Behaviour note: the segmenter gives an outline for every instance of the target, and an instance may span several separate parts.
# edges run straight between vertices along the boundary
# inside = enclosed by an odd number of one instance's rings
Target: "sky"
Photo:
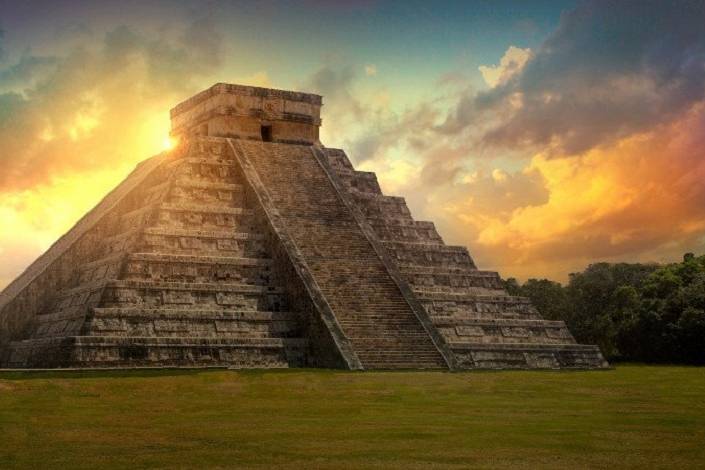
[[[321,142],[328,147],[343,148],[359,170],[375,171],[386,194],[405,196],[416,220],[433,220],[447,243],[466,245],[480,268],[498,270],[503,277],[546,277],[561,281],[593,262],[670,262],[688,252],[705,253],[705,1],[627,1],[321,1],[0,1],[0,289],[11,281],[143,160],[170,147],[168,110],[179,102],[219,81],[320,93],[324,98]]]

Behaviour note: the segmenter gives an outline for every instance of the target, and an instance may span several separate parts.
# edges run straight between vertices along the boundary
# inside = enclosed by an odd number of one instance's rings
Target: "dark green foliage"
[[[552,281],[532,279],[521,285],[511,278],[505,283],[510,293],[529,297],[546,319],[563,319],[579,342],[598,344],[610,360],[632,360],[650,362],[672,362],[696,364],[705,364],[705,256],[697,257],[688,252],[682,262],[664,265],[596,263],[582,272],[571,274],[568,286],[563,286]]]
[[[560,283],[544,279],[530,279],[520,287],[515,279],[511,278],[506,281],[508,291],[513,295],[519,295],[529,297],[533,300],[534,304],[546,319],[553,320],[564,319],[564,312],[570,307],[570,300]]]

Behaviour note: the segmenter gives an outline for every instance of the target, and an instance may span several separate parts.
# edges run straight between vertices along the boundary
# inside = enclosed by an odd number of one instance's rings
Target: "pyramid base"
[[[100,337],[72,336],[72,337],[38,339],[10,343],[2,355],[3,366],[9,368],[87,368],[186,367],[282,368],[305,366],[305,342],[299,339],[245,339],[229,340],[206,338],[142,337]]]
[[[609,364],[602,355],[598,347],[593,345],[567,344],[545,344],[539,345],[517,344],[452,343],[451,347],[456,359],[456,364],[459,369],[600,369],[609,368]]]

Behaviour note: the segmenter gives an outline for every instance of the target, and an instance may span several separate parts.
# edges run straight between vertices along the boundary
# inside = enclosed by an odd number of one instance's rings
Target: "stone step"
[[[439,244],[444,244],[443,240],[434,227],[428,228],[427,227],[421,228],[398,225],[371,225],[380,241],[385,242],[413,242]]]
[[[416,359],[409,357],[390,357],[386,358],[378,357],[371,357],[369,358],[360,359],[365,363],[365,369],[368,370],[403,369],[448,369],[428,358],[420,358]]]
[[[265,255],[266,251],[262,241],[264,237],[259,233],[240,231],[243,227],[230,231],[215,231],[192,229],[184,229],[168,227],[154,227],[144,230],[144,235],[141,242],[138,246],[139,250],[145,252],[170,252],[176,254],[199,254],[204,256],[223,257],[261,257]]]
[[[280,368],[303,366],[307,340],[300,338],[205,338],[101,336],[71,336],[60,338],[46,338],[10,343],[9,348],[9,359],[7,365],[11,367],[86,367],[140,367],[145,366],[169,367],[210,366]]]
[[[135,253],[127,256],[121,278],[128,280],[141,280],[187,282],[239,283],[251,285],[272,285],[274,280],[272,272],[272,260],[268,258],[254,258],[198,255],[163,253],[158,254],[148,253]]]
[[[339,324],[344,327],[354,328],[358,332],[365,332],[368,330],[375,330],[381,327],[389,329],[393,329],[397,328],[401,329],[405,329],[416,326],[416,323],[407,320],[395,321],[392,319],[375,319],[373,320],[367,319],[364,321],[355,321],[351,320],[339,321]]]
[[[178,175],[172,179],[171,189],[168,195],[169,199],[187,199],[192,198],[199,199],[203,198],[210,199],[220,202],[240,202],[243,200],[244,188],[233,174],[231,178],[222,178],[219,176],[217,180],[198,178],[194,178],[193,175],[183,175]]]
[[[353,171],[351,172],[344,169],[334,168],[333,171],[335,173],[342,185],[348,192],[351,196],[362,195],[381,195],[382,192],[375,174],[371,172]]]
[[[195,337],[184,338],[167,336],[160,337],[150,336],[139,337],[133,336],[74,336],[75,344],[82,345],[98,345],[102,346],[111,345],[139,345],[157,347],[165,347],[174,345],[183,346],[208,346],[212,347],[227,346],[249,347],[256,348],[282,348],[289,345],[294,346],[303,346],[307,344],[307,340],[303,338],[229,338]]]
[[[209,213],[214,214],[243,215],[251,215],[253,214],[252,210],[243,208],[231,207],[227,205],[196,204],[196,203],[161,203],[158,208],[160,211],[175,212]]]
[[[458,343],[449,343],[455,354],[456,360],[461,368],[499,369],[508,368],[526,369],[528,368],[547,369],[567,368],[596,369],[608,367],[598,347],[593,345],[565,344],[506,344]]]
[[[371,370],[395,370],[399,369],[416,370],[423,370],[430,369],[434,370],[441,369],[445,369],[447,368],[434,363],[422,363],[422,364],[411,362],[392,362],[394,361],[383,362],[367,361],[366,369]]]
[[[158,227],[169,229],[173,228],[180,229],[194,229],[220,231],[229,229],[234,231],[243,232],[251,231],[250,223],[253,215],[253,210],[240,207],[231,207],[230,205],[184,204],[165,203],[160,205],[156,212],[157,219],[155,223]]]
[[[401,266],[406,265],[422,265],[438,267],[443,266],[476,268],[475,264],[465,248],[461,247],[420,243],[418,244],[402,242],[384,242],[385,247],[395,262]]]
[[[253,319],[231,315],[153,315],[134,315],[126,316],[121,314],[111,315],[103,313],[99,315],[84,315],[70,319],[56,319],[48,322],[43,318],[38,324],[34,337],[61,337],[80,333],[92,336],[158,336],[181,337],[203,336],[223,338],[240,337],[263,338],[300,336],[298,322],[292,317],[285,319]]]
[[[433,321],[434,325],[439,326],[505,326],[526,327],[564,327],[566,322],[553,320],[535,319],[488,319],[466,318],[459,319],[449,318],[438,318],[434,317]]]
[[[525,345],[542,344],[577,344],[566,328],[536,328],[528,329],[518,332],[516,328],[512,329],[508,328],[491,331],[481,329],[485,331],[467,331],[468,327],[459,327],[456,329],[438,328],[449,343],[468,341],[472,341],[479,344],[490,344],[494,345],[509,344],[521,344]]]
[[[201,316],[197,317],[185,316],[154,317],[144,316],[107,316],[102,315],[88,317],[82,331],[93,336],[153,336],[186,337],[200,336],[218,338],[278,338],[300,336],[298,324],[294,319],[282,320],[254,321],[242,318],[212,317]]]
[[[338,168],[347,170],[354,171],[354,169],[344,150],[335,148],[325,148],[324,151],[325,155],[327,156],[332,167],[338,169]]]
[[[363,362],[365,369],[371,370],[378,369],[448,369],[444,364],[440,364],[431,357],[419,356],[420,357],[399,355],[379,356],[362,356],[360,360]]]
[[[418,328],[414,330],[392,330],[386,331],[384,336],[376,335],[375,336],[374,331],[360,332],[354,336],[349,336],[360,344],[386,344],[391,345],[407,343],[409,341],[414,341],[420,338],[424,338],[427,333],[422,329]],[[435,347],[431,342],[428,346],[428,351],[435,351]]]
[[[571,343],[551,344],[539,343],[535,344],[519,343],[488,343],[466,342],[449,342],[449,346],[455,351],[472,350],[476,351],[483,350],[492,351],[496,350],[517,351],[529,352],[552,351],[579,351],[590,352],[599,351],[598,347],[594,345],[588,345]]]
[[[396,196],[390,196],[382,194],[357,194],[354,196],[356,200],[363,201],[382,203],[397,204],[406,204],[406,200],[404,197]]]
[[[411,219],[411,214],[404,198],[392,196],[386,196],[381,194],[357,193],[352,194],[357,207],[365,217],[380,217],[407,218]]]
[[[483,271],[469,271],[463,272],[452,272],[448,273],[430,272],[403,272],[404,277],[414,289],[425,290],[444,290],[449,289],[453,292],[462,292],[462,290],[456,290],[456,288],[477,287],[504,291],[504,285],[497,272]],[[438,271],[444,268],[437,268]]]
[[[216,256],[206,256],[174,253],[132,253],[127,256],[128,260],[161,263],[208,265],[221,265],[225,266],[229,265],[271,267],[273,262],[270,258],[254,258],[238,257]]]
[[[197,158],[193,159],[185,159],[179,162],[174,171],[176,179],[186,179],[195,182],[233,184],[238,184],[238,176],[235,168],[230,160],[224,160],[208,158]]]
[[[85,319],[87,316],[102,317],[138,318],[143,317],[147,318],[170,319],[186,318],[224,320],[240,320],[254,322],[289,321],[296,318],[296,313],[288,311],[268,311],[219,308],[203,308],[199,307],[183,308],[160,308],[145,306],[134,306],[130,307],[93,307],[88,309],[82,308],[71,308],[66,310],[50,312],[38,315],[37,319],[39,323],[52,322],[63,320]]]
[[[466,287],[445,287],[441,286],[429,287],[422,287],[412,286],[413,291],[421,300],[426,299],[431,299],[435,301],[453,301],[453,298],[461,298],[469,296],[471,297],[481,295],[501,295],[506,293],[503,289],[488,287],[476,287],[472,286]]]
[[[268,273],[272,265],[272,260],[268,258],[234,257],[230,256],[212,256],[177,253],[134,253],[126,256],[126,266],[124,270],[124,275],[155,274],[169,275],[167,274],[182,275],[189,277],[198,276],[202,277],[210,273],[214,274],[219,279],[228,277],[228,273],[246,273],[250,274],[259,273]],[[216,282],[216,278],[211,281],[202,282]]]
[[[195,180],[181,177],[174,180],[173,186],[177,187],[205,189],[222,190],[238,192],[242,192],[244,189],[243,185],[238,183],[211,181],[207,181]]]
[[[524,297],[517,297],[506,294],[506,292],[484,292],[475,294],[473,293],[457,293],[439,292],[424,290],[417,290],[416,293],[418,299],[423,302],[429,301],[436,302],[446,302],[480,304],[484,304],[491,305],[495,304],[518,305],[531,305],[531,301]]]
[[[384,361],[407,362],[413,363],[426,362],[433,363],[437,366],[443,366],[445,363],[439,357],[438,351],[430,349],[426,350],[415,349],[408,344],[401,344],[382,351],[381,348],[389,345],[378,345],[371,345],[368,349],[360,349],[355,351],[360,361],[365,365],[367,361]]]
[[[164,227],[149,227],[144,229],[144,233],[150,235],[157,235],[161,236],[210,238],[217,239],[250,240],[261,240],[265,237],[260,233],[210,230],[187,229]]]
[[[221,309],[177,308],[119,307],[95,307],[90,310],[95,317],[135,318],[170,319],[201,319],[224,320],[237,320],[253,322],[294,321],[296,317],[295,313],[288,311],[252,311]]]
[[[430,351],[426,353],[417,351],[410,353],[408,348],[403,349],[379,351],[374,350],[358,352],[358,356],[363,360],[378,362],[386,361],[403,362],[415,363],[428,362],[438,365],[437,358],[437,353]]]
[[[406,263],[398,265],[400,272],[406,276],[415,274],[424,275],[455,275],[486,276],[499,277],[499,273],[494,271],[482,270],[466,265],[460,266],[437,266],[417,265]]]
[[[420,221],[411,219],[411,220],[404,218],[380,217],[367,217],[366,220],[375,230],[378,227],[408,227],[418,229],[431,230],[435,230],[435,226],[433,222],[429,221]]]
[[[281,288],[272,286],[222,282],[212,283],[133,280],[117,280],[108,282],[102,293],[101,307],[125,307],[134,306],[152,308],[186,308],[190,306],[197,308],[227,308],[249,310],[286,310],[286,305],[284,292]]]
[[[358,350],[357,353],[360,358],[380,359],[389,358],[395,358],[398,360],[407,360],[411,361],[418,360],[432,360],[440,364],[437,350],[430,348],[418,348],[416,349],[410,348],[408,344],[389,345],[385,348],[380,347],[380,342],[368,348]]]
[[[207,283],[164,281],[136,280],[111,280],[105,283],[105,287],[120,288],[158,290],[181,291],[218,292],[239,293],[262,294],[283,294],[282,288],[270,286],[256,286],[239,283]]]
[[[233,167],[234,163],[232,160],[218,156],[188,156],[173,162],[173,165],[177,166],[185,164],[191,164],[216,166],[227,167]]]

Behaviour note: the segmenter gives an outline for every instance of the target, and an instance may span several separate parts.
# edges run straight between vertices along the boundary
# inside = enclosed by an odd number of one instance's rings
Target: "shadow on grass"
[[[459,370],[455,371],[422,369],[386,370],[353,371],[338,369],[308,368],[273,369],[243,369],[218,367],[184,368],[173,367],[175,368],[142,368],[120,369],[60,369],[52,370],[44,369],[32,370],[26,369],[20,370],[0,369],[0,380],[66,379],[125,378],[133,378],[191,376],[208,372],[229,372],[252,377],[273,374],[283,375],[313,373],[319,375],[368,375],[383,374],[436,373],[457,375],[484,374],[501,374],[509,370],[492,369]],[[614,367],[600,369],[548,369],[518,370],[514,372],[527,372],[543,374],[567,374],[615,371]],[[645,364],[627,364],[631,366],[649,366]]]
[[[162,368],[148,369],[109,369],[101,370],[97,369],[85,370],[63,370],[59,369],[55,370],[20,370],[16,371],[6,370],[0,371],[0,380],[17,380],[54,379],[74,379],[117,378],[183,376],[195,375],[204,372],[221,371],[228,370],[223,368],[195,368],[191,369],[181,368]]]
[[[204,373],[217,372],[227,372],[251,377],[275,374],[280,375],[292,375],[306,373],[314,373],[320,375],[349,374],[369,374],[376,371],[352,371],[337,369],[299,368],[259,368],[245,369],[221,367],[205,367],[183,368],[179,367],[151,368],[143,368],[107,369],[23,369],[19,370],[5,369],[0,370],[0,380],[64,379],[125,378],[133,378],[191,376]]]

